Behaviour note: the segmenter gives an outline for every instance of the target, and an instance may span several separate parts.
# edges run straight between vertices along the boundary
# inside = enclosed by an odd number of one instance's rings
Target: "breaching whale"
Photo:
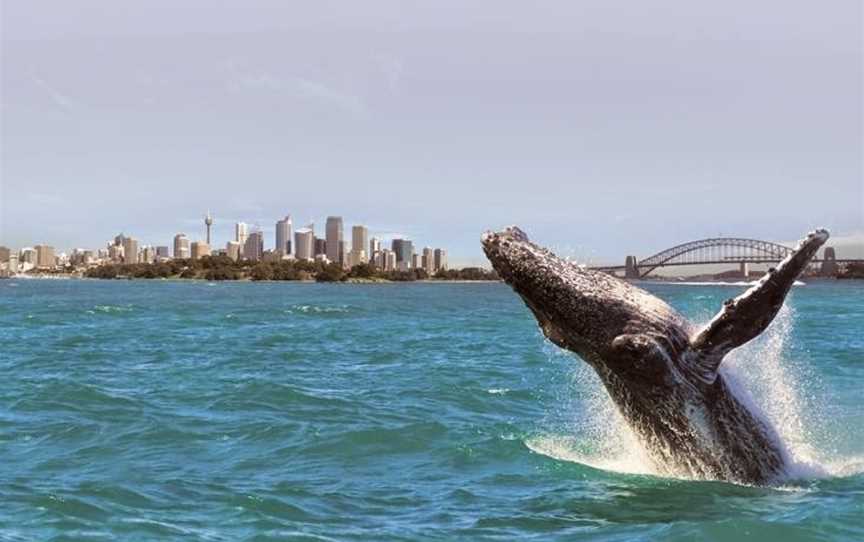
[[[749,484],[768,484],[783,472],[787,459],[771,426],[739,400],[718,370],[725,355],[759,335],[773,321],[793,283],[828,237],[827,230],[816,230],[800,241],[797,249],[766,273],[758,282],[738,297],[726,301],[719,313],[704,326],[698,329],[662,300],[629,283],[599,271],[582,268],[531,242],[525,233],[514,226],[499,232],[486,232],[482,238],[483,249],[498,274],[519,294],[536,318],[545,336],[558,346],[576,353],[596,371],[620,413],[635,433],[659,472],[671,475]]]

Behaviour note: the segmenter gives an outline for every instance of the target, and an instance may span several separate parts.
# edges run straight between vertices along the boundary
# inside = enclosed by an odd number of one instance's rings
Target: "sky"
[[[585,263],[623,263],[624,255],[646,256],[682,242],[713,236],[737,236],[779,241],[795,240],[814,227],[824,226],[864,255],[864,110],[862,6],[857,0],[692,2],[687,0],[546,2],[482,1],[228,1],[0,0],[0,92],[0,244],[15,247],[46,243],[62,249],[101,247],[121,231],[147,244],[168,245],[176,232],[203,239],[203,214],[213,213],[215,245],[224,245],[238,220],[262,226],[266,246],[273,246],[275,220],[289,213],[297,226],[313,221],[322,233],[326,215],[343,215],[347,227],[362,222],[376,236],[408,235],[417,245],[448,248],[451,264],[483,264],[479,241],[482,231],[517,223],[538,241]]]

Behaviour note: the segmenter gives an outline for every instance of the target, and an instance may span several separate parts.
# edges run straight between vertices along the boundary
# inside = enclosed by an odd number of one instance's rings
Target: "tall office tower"
[[[369,251],[368,255],[370,259],[374,257],[375,254],[381,250],[381,241],[378,237],[374,237],[370,240],[369,247]]]
[[[343,223],[341,217],[333,216],[328,216],[326,222],[326,227],[325,231],[326,239],[326,257],[332,262],[340,262],[342,258],[339,253],[340,249],[340,243],[343,239]]]
[[[447,270],[447,255],[446,250],[438,248],[434,250],[434,268],[436,272],[443,270]]]
[[[34,267],[37,263],[37,253],[35,249],[30,247],[25,247],[20,250],[20,255],[19,260],[21,263],[30,264]]]
[[[205,256],[211,256],[211,251],[210,246],[205,242],[197,241],[191,243],[191,257],[193,260],[197,260]]]
[[[123,246],[125,239],[125,237],[123,233],[122,233],[114,237],[114,245],[119,246]]]
[[[3,246],[0,246],[0,263],[4,263],[9,262],[11,254],[11,250],[7,247]]]
[[[407,270],[411,268],[413,259],[413,245],[410,240],[401,238],[396,238],[392,240],[392,249],[395,254],[397,267],[401,270]]]
[[[213,223],[213,219],[208,209],[208,211],[204,219],[204,221],[206,228],[206,244],[209,246],[211,243],[211,227]]]
[[[295,231],[295,241],[294,245],[295,253],[296,260],[314,260],[314,233],[312,229],[308,228],[301,228]]]
[[[431,276],[435,273],[434,260],[434,253],[432,248],[428,247],[424,247],[422,253],[422,259],[421,264],[426,273]]]
[[[35,265],[38,268],[54,268],[56,265],[55,251],[54,247],[45,245],[36,245],[34,248],[36,254]]]
[[[342,240],[338,242],[337,262],[344,267],[347,259],[346,241]]]
[[[238,261],[240,257],[240,243],[236,241],[228,241],[226,245],[226,255],[234,261]]]
[[[276,222],[275,241],[275,250],[279,256],[285,256],[291,254],[292,250],[291,244],[292,242],[293,229],[291,216],[287,214],[284,219]]]
[[[386,248],[383,252],[385,257],[385,270],[390,271],[396,270],[397,268],[396,254],[392,251],[386,250]]]
[[[326,240],[317,237],[313,237],[313,256],[326,256],[327,250],[327,244]]]
[[[248,224],[241,222],[235,223],[235,238],[234,240],[244,246],[246,240],[248,236]]]
[[[264,250],[264,242],[263,233],[260,231],[255,231],[250,233],[249,233],[243,248],[243,257],[252,261],[259,261],[262,259]]]
[[[369,246],[368,239],[368,227],[361,225],[356,225],[352,227],[352,246],[351,251],[352,255],[352,263],[355,265],[361,263],[365,263],[368,261],[367,246]]]
[[[178,233],[174,238],[174,259],[187,259],[191,256],[190,247],[190,242],[184,233]]]
[[[162,259],[169,258],[170,256],[169,251],[169,247],[167,246],[157,246],[156,249],[156,254],[157,258]]]
[[[125,237],[123,244],[123,251],[124,263],[129,264],[134,264],[138,263],[138,241],[131,237]]]
[[[413,253],[412,255],[411,264],[411,268],[414,269],[418,269],[422,268],[422,255],[419,253]]]

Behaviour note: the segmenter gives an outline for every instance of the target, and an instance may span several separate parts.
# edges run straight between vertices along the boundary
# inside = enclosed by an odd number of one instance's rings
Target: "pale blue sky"
[[[216,218],[216,242],[223,245],[235,220],[260,223],[271,246],[274,221],[288,212],[300,223],[338,213],[350,224],[366,222],[374,233],[403,233],[422,245],[447,247],[456,263],[481,263],[481,230],[517,222],[539,240],[583,260],[617,262],[630,252],[642,256],[684,241],[722,234],[789,241],[820,224],[840,237],[864,232],[864,191],[862,177],[862,12],[860,1],[586,2],[351,2],[79,1],[2,0],[2,128],[0,194],[0,244],[16,247],[44,242],[61,248],[101,246],[120,230],[153,244],[167,244],[176,231],[202,236],[200,216],[210,208]]]

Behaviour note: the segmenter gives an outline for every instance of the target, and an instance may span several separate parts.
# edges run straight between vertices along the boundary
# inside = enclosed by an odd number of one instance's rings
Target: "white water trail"
[[[783,480],[794,480],[853,475],[864,471],[864,458],[840,457],[833,443],[834,438],[824,419],[827,391],[815,370],[804,362],[797,361],[790,355],[795,313],[787,304],[780,311],[772,324],[760,337],[731,353],[723,362],[721,372],[736,395],[753,413],[762,417],[775,431],[789,463]],[[669,475],[657,471],[637,438],[619,412],[596,375],[588,365],[547,343],[547,353],[552,361],[573,364],[570,383],[561,390],[560,407],[553,410],[544,424],[549,430],[526,441],[526,445],[533,451],[556,459],[581,463],[599,469],[634,474]]]

